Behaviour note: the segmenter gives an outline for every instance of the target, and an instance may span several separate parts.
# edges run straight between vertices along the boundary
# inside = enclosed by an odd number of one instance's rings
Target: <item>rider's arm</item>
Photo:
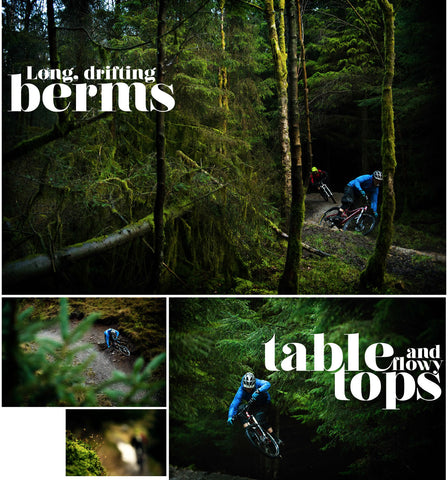
[[[261,393],[265,392],[269,389],[271,385],[269,381],[257,379],[256,382],[256,390],[258,390],[260,394]]]
[[[377,213],[377,209],[378,193],[379,188],[375,188],[371,195],[371,208],[374,213]]]
[[[361,184],[367,180],[371,179],[369,175],[363,175],[356,178],[351,182],[350,182],[352,187],[353,185],[361,194],[365,195],[365,192]]]
[[[109,329],[104,332],[105,334],[106,341],[108,349],[110,347],[109,342],[109,337],[110,333]]]
[[[234,397],[234,398],[229,408],[228,417],[228,419],[230,419],[236,414],[238,407],[240,404],[242,400],[243,394],[243,390],[241,386],[240,386]]]

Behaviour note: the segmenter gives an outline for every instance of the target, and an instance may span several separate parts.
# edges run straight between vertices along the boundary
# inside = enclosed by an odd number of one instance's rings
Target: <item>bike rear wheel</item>
[[[338,226],[335,224],[335,220],[339,213],[339,208],[337,207],[332,207],[324,213],[319,222],[320,225],[323,225],[331,228],[334,226]]]
[[[248,427],[245,431],[247,437],[254,447],[267,457],[274,458],[278,457],[280,453],[278,444],[271,435],[266,431],[264,437],[257,428]]]
[[[375,227],[376,221],[374,216],[368,213],[363,213],[358,221],[358,216],[355,216],[349,219],[344,226],[344,230],[356,231],[362,234],[362,235],[366,235],[370,233],[373,229]]]

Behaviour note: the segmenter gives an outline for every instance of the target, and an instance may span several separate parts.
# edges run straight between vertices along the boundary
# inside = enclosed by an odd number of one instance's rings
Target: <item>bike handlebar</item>
[[[236,414],[232,416],[232,421],[234,421],[237,417],[241,415],[245,412],[247,412],[250,407],[255,401],[257,399],[251,398],[249,400],[244,407],[244,409],[240,409],[242,410]]]

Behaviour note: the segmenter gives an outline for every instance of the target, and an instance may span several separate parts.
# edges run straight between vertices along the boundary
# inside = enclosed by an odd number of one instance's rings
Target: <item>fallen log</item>
[[[124,244],[133,239],[144,235],[154,229],[153,213],[134,224],[130,224],[119,230],[108,235],[91,239],[81,243],[65,247],[50,254],[39,254],[14,261],[3,266],[2,276],[3,286],[7,291],[11,286],[33,277],[49,274],[61,271],[64,267],[94,254],[101,253]],[[178,150],[177,154],[192,167],[199,169],[210,177],[211,181],[221,188],[226,187],[186,155]],[[288,234],[284,232],[273,222],[252,207],[254,213],[261,217],[281,238],[288,239]],[[321,256],[330,256],[330,255],[302,242],[302,248],[314,254]],[[166,269],[184,283],[167,265],[163,264]]]
[[[2,273],[3,286],[7,288],[22,281],[36,276],[54,273],[61,270],[67,265],[97,253],[101,253],[108,250],[122,245],[133,239],[141,236],[153,230],[153,215],[151,214],[138,222],[127,226],[111,234],[95,238],[79,244],[68,246],[60,250],[56,251],[51,255],[41,254],[12,262],[4,266]]]

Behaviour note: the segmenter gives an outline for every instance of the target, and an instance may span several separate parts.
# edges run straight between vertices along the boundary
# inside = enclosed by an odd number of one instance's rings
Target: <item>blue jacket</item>
[[[363,192],[368,193],[371,201],[371,209],[375,212],[377,212],[377,205],[378,199],[379,187],[374,185],[373,179],[373,175],[362,175],[349,182],[348,186],[356,188],[359,192]]]
[[[229,408],[228,419],[231,419],[237,412],[239,406],[243,400],[249,401],[253,394],[245,391],[243,387],[243,380],[241,380],[240,386],[236,393],[232,402]],[[260,394],[257,400],[257,405],[267,405],[270,401],[270,394],[267,392],[271,385],[268,381],[264,380],[256,379],[255,390],[253,391],[258,390]]]
[[[115,332],[118,339],[119,333],[117,330],[110,328],[105,331],[104,332],[105,337],[108,348],[109,346],[110,348],[109,339],[112,332]]]

